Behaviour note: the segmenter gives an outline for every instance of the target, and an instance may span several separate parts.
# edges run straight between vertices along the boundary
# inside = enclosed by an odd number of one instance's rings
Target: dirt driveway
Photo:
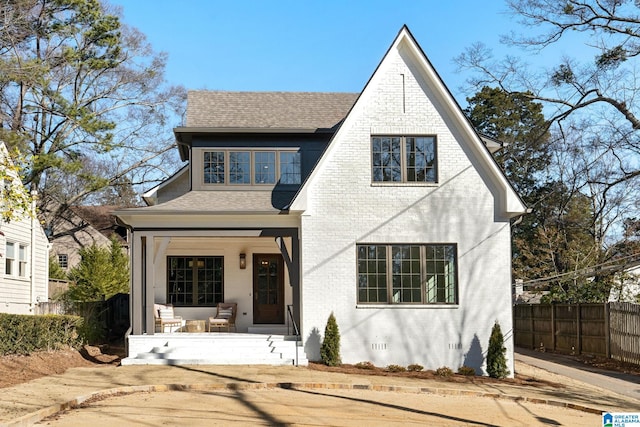
[[[520,382],[483,381],[460,383],[437,380],[350,374],[320,371],[302,367],[242,366],[111,366],[72,368],[63,374],[44,377],[4,389],[0,395],[0,423],[4,425],[39,425],[62,426],[114,424],[119,426],[162,425],[315,425],[481,425],[525,426],[546,425],[583,426],[601,425],[600,411],[622,411],[640,410],[640,402],[521,363],[515,363]],[[70,403],[72,409],[59,411]]]

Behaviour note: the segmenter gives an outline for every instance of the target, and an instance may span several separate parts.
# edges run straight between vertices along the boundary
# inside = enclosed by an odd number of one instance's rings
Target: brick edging
[[[307,389],[317,389],[364,390],[390,392],[417,393],[429,394],[480,397],[544,404],[571,409],[594,414],[602,414],[602,410],[582,405],[541,398],[517,396],[499,393],[491,393],[479,391],[441,388],[362,384],[299,382],[269,382],[265,383],[213,383],[191,384],[172,384],[127,386],[98,391],[61,403],[52,405],[20,417],[16,418],[0,426],[13,427],[29,426],[59,412],[76,408],[88,400],[96,398],[107,398],[112,396],[142,392],[155,392],[201,390],[253,390],[281,388],[286,390]]]

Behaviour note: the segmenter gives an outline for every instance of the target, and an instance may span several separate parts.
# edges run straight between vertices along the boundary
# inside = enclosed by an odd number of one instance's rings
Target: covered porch
[[[172,363],[177,363],[175,358],[190,355],[187,359],[201,363],[212,358],[192,358],[197,354],[238,354],[238,349],[244,347],[249,349],[265,345],[271,353],[282,342],[297,341],[300,315],[299,268],[299,232],[295,219],[288,215],[257,219],[244,217],[227,221],[224,228],[203,226],[215,222],[220,224],[222,218],[206,216],[184,216],[172,227],[155,215],[149,220],[133,213],[130,218],[120,212],[118,216],[129,226],[131,247],[130,328],[126,336],[128,359],[142,362],[138,355],[155,354],[151,359],[168,359],[158,354],[171,355]],[[217,302],[237,303],[235,327],[229,331],[214,328],[209,332],[209,318],[215,316]],[[158,329],[156,304],[170,305],[181,323],[171,328]],[[271,356],[264,355],[261,360],[268,364]],[[186,327],[196,324],[198,328]],[[297,352],[297,342],[293,349]]]

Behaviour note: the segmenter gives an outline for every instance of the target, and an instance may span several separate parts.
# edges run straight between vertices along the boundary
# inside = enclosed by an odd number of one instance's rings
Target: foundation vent
[[[460,343],[450,343],[449,345],[449,349],[452,350],[461,350],[462,348],[462,344]]]
[[[388,344],[386,343],[372,343],[371,345],[371,349],[374,350],[387,350],[388,348]]]

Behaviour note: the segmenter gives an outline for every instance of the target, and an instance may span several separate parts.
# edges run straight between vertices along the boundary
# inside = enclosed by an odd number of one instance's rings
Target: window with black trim
[[[395,245],[361,244],[357,246],[358,276],[358,303],[363,304],[457,304],[457,256],[455,244],[415,244]]]
[[[59,266],[63,269],[68,269],[68,255],[66,254],[59,254],[57,255],[58,259],[58,262]]]
[[[277,150],[222,150],[218,151],[203,151],[203,180],[205,184],[256,185],[273,185],[277,183],[287,185],[297,185],[301,183],[301,153],[297,151]]]
[[[167,261],[167,298],[170,303],[176,306],[211,306],[224,301],[223,290],[223,266],[224,260],[222,256],[204,256],[200,257],[180,256],[168,256]]]
[[[437,182],[436,136],[373,136],[372,141],[372,182],[417,182],[433,183]]]

